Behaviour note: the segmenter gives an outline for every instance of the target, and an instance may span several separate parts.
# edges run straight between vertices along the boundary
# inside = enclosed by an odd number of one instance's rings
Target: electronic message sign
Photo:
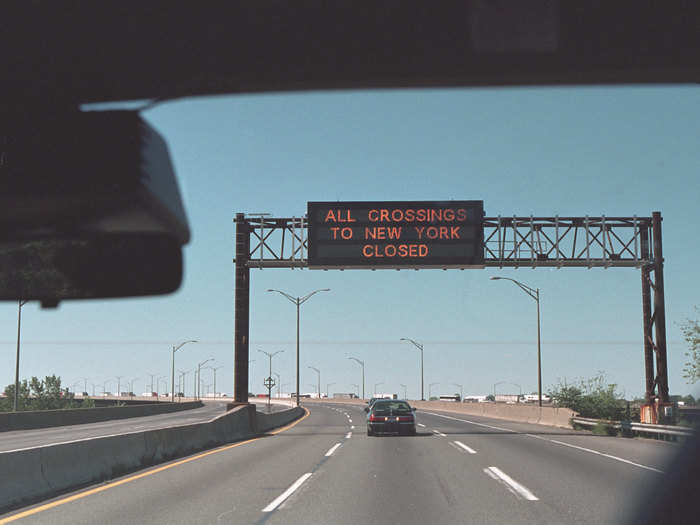
[[[309,202],[307,215],[308,221],[308,267],[313,268],[449,268],[482,268],[484,263],[483,242],[483,201],[388,201],[384,202]]]

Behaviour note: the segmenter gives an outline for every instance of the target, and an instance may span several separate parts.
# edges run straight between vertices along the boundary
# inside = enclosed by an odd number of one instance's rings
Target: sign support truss
[[[604,268],[617,267],[640,268],[642,276],[643,341],[646,382],[645,396],[648,404],[657,396],[660,402],[667,403],[669,399],[667,372],[663,264],[661,236],[661,214],[655,211],[651,217],[615,217],[597,216],[569,217],[501,216],[484,218],[484,266],[502,268],[574,267],[585,268]],[[234,220],[236,224],[236,282],[235,391],[236,401],[247,402],[247,360],[249,268],[308,268],[308,222],[306,217],[271,218],[263,215],[249,216],[238,214]],[[654,374],[654,355],[656,359],[656,374]]]

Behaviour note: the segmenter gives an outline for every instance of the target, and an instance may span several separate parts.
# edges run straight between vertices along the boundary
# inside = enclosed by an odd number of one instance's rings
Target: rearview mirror
[[[0,132],[0,179],[3,189],[0,200],[0,300],[39,300],[50,306],[61,300],[166,294],[177,290],[182,280],[182,246],[189,241],[189,228],[166,143],[158,133],[133,111],[75,112],[17,119]]]

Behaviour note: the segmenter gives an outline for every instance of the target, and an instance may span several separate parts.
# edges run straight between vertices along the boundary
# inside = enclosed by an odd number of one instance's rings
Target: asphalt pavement
[[[289,427],[263,437],[227,445],[70,494],[0,517],[0,525],[17,516],[19,523],[38,523],[269,524],[294,524],[501,523],[620,523],[625,513],[644,504],[639,498],[648,488],[664,483],[664,471],[679,448],[676,444],[649,440],[602,437],[583,432],[437,412],[417,411],[418,436],[367,437],[362,406],[310,403],[308,416]]]

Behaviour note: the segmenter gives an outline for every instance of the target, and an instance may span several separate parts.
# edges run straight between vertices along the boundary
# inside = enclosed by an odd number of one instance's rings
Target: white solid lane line
[[[560,441],[539,436],[532,434],[526,433],[525,436],[565,446],[604,457],[658,473],[664,474],[664,471],[645,465],[633,462],[629,460],[587,448]],[[517,431],[510,429],[488,425],[467,420],[430,412],[425,413],[457,421],[468,423],[479,426],[507,432],[512,433],[517,433]]]
[[[341,443],[338,443],[329,449],[325,455],[327,457],[331,456],[335,451],[337,449],[341,446]]]
[[[419,423],[416,424],[419,426],[425,428],[426,425]]]
[[[484,472],[488,474],[491,478],[497,479],[505,483],[511,491],[529,501],[538,501],[539,499],[528,489],[494,466],[492,466],[484,469]]]
[[[573,448],[591,453],[602,456],[625,463],[645,469],[650,470],[662,474],[665,472],[655,468],[640,464],[615,456],[586,448],[552,439],[546,440],[556,444],[557,444]]]
[[[454,441],[454,443],[471,454],[476,454],[476,451],[463,443],[459,441]]]
[[[347,439],[351,438],[352,434],[352,432],[348,432],[345,437],[347,438],[345,439]]]
[[[274,510],[281,504],[299,488],[308,478],[312,476],[312,473],[306,473],[297,480],[283,493],[262,510],[262,512],[270,512]]]

